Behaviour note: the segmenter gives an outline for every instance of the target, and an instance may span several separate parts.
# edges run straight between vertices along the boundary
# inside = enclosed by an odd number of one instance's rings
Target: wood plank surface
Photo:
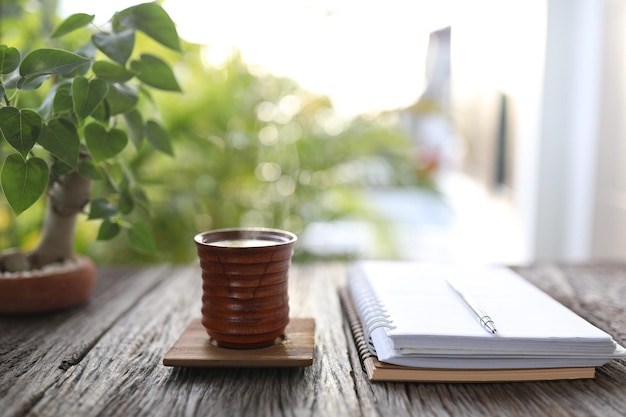
[[[176,267],[166,266],[143,269],[100,268],[97,289],[90,302],[71,310],[42,317],[13,318],[0,317],[0,416],[225,416],[508,416],[623,416],[626,412],[626,364],[622,359],[600,368],[594,380],[476,384],[406,383],[372,383],[367,380],[341,309],[338,291],[345,283],[345,266],[338,264],[293,265],[290,277],[290,316],[315,318],[314,365],[303,368],[173,368],[162,365],[162,359],[191,321],[199,316],[201,285],[199,266]],[[524,276],[581,315],[611,334],[622,344],[626,338],[626,264],[560,265],[546,264],[516,269]]]
[[[171,274],[171,268],[162,266],[143,270],[118,268],[108,270],[97,282],[93,296],[86,304],[67,310],[42,316],[0,317],[0,399],[4,399],[0,407],[0,415],[22,415],[45,396],[49,387],[61,378],[66,370],[79,363],[98,343],[103,334],[111,328],[122,315],[157,284]]]

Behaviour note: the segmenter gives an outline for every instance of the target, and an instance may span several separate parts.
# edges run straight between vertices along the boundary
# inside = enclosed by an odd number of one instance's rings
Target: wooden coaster
[[[285,332],[285,338],[278,344],[268,347],[256,349],[228,349],[215,346],[210,343],[210,339],[201,323],[201,319],[197,318],[192,321],[163,359],[163,364],[167,366],[182,367],[304,367],[312,365],[314,348],[315,322],[314,318],[291,318]]]

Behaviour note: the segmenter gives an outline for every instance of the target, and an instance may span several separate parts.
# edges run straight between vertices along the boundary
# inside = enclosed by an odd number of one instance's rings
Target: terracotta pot
[[[197,234],[194,239],[199,256],[203,282],[202,311],[202,323],[208,334],[219,347],[245,349],[265,347],[274,344],[276,339],[283,335],[289,320],[288,289],[288,274],[296,236],[292,233],[276,229],[256,228],[237,228],[233,229],[221,229]]]
[[[86,301],[92,292],[96,278],[96,271],[93,263],[88,257],[78,256],[75,259],[75,267],[71,269],[64,268],[57,272],[48,272],[34,271],[29,275],[19,274],[9,277],[0,277],[0,314],[32,314],[48,312],[64,309],[77,305]]]

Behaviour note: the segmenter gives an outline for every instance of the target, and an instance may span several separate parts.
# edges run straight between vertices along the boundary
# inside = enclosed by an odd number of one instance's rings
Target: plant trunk
[[[52,182],[49,192],[41,239],[36,249],[28,255],[31,268],[40,268],[50,263],[61,262],[70,258],[74,255],[75,230],[78,215],[90,200],[91,181],[82,177],[76,172],[72,172],[60,180]]]

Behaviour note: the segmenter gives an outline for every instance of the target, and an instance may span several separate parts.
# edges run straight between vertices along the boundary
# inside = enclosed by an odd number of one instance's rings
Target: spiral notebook
[[[595,376],[595,368],[613,359],[626,356],[626,351],[607,334],[580,317],[507,268],[494,266],[468,266],[386,261],[359,261],[350,268],[348,286],[341,296],[365,367],[371,380],[497,381],[589,378]],[[486,331],[466,304],[447,284],[447,276],[460,280],[497,323],[497,335]]]

